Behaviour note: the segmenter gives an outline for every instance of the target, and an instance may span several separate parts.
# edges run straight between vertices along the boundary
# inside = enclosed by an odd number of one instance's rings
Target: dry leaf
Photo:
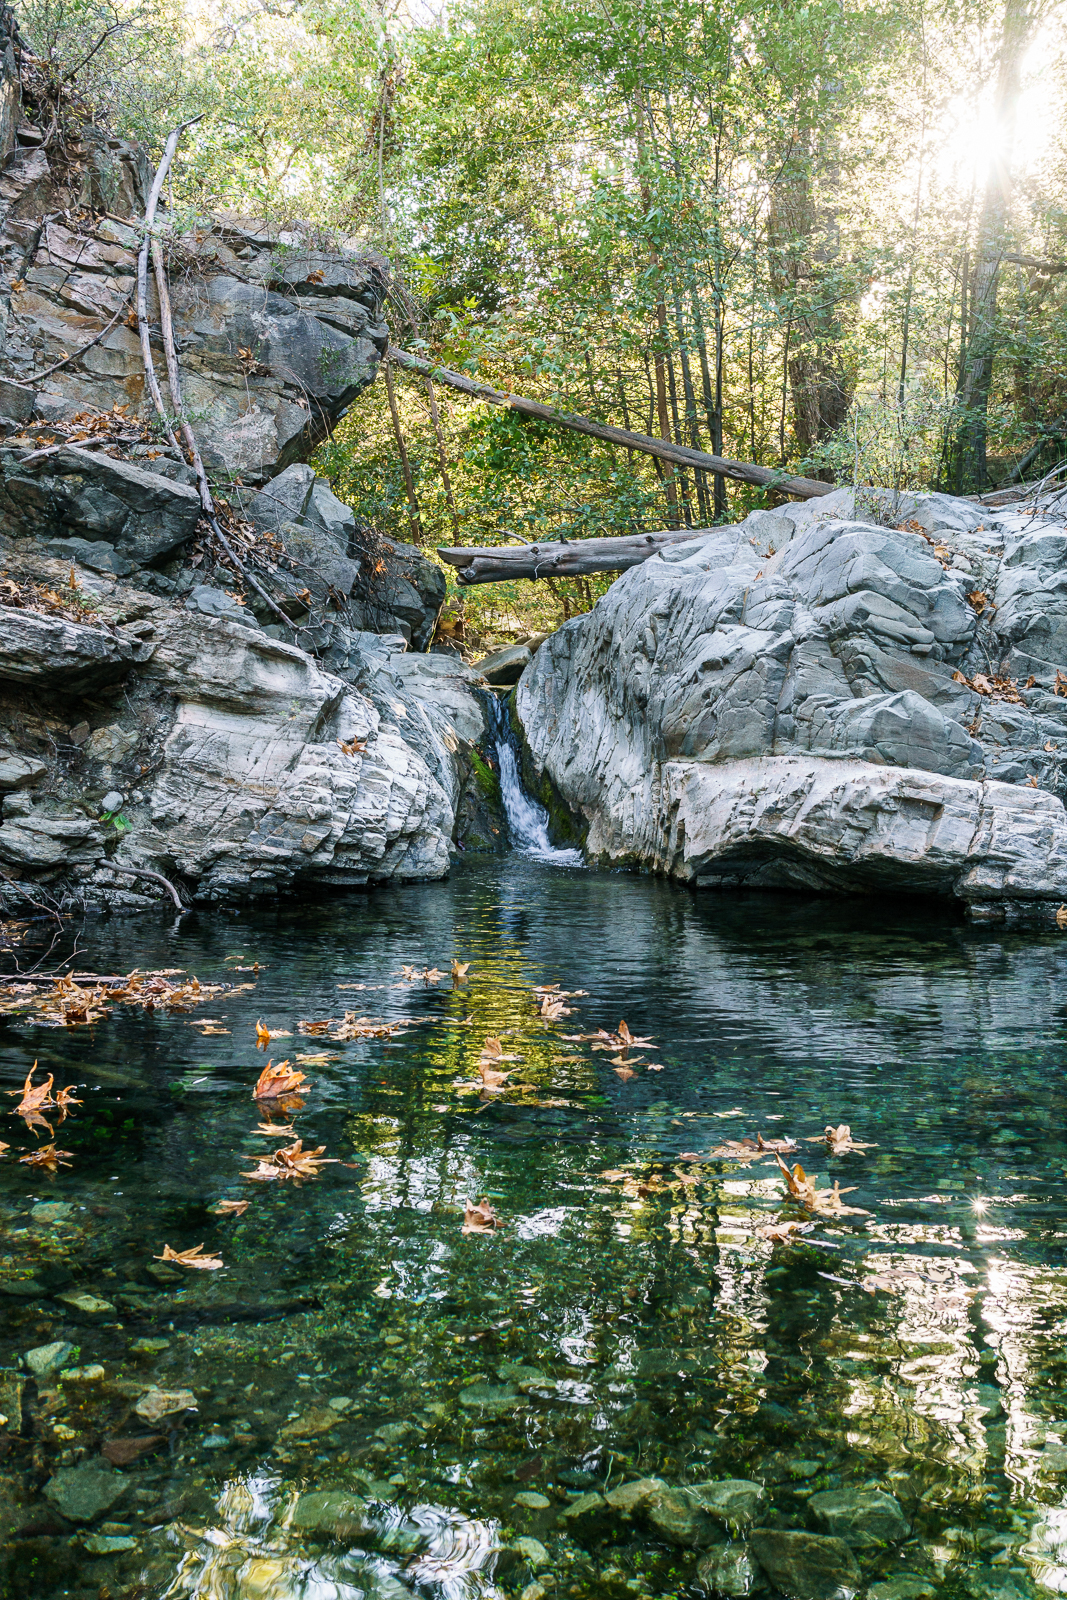
[[[306,1075],[291,1068],[287,1059],[275,1066],[269,1061],[261,1073],[253,1092],[253,1099],[270,1099],[289,1094],[293,1092],[306,1081]]]
[[[480,1203],[476,1204],[467,1199],[462,1233],[487,1233],[496,1231],[499,1226],[499,1220],[487,1197],[483,1197]]]
[[[775,1159],[786,1181],[789,1192],[793,1199],[810,1210],[815,1210],[817,1193],[814,1181],[807,1175],[798,1161],[791,1170],[780,1155],[776,1154]]]
[[[261,1020],[257,1020],[256,1027],[257,1048],[265,1048],[269,1044],[271,1036],[269,1029],[265,1027]]]
[[[337,1164],[337,1158],[323,1158],[324,1144],[312,1150],[304,1150],[302,1140],[297,1140],[291,1145],[275,1151],[268,1161],[259,1161],[254,1172],[242,1174],[245,1178],[261,1181],[313,1178],[319,1176],[319,1169],[326,1164]]]
[[[822,1136],[810,1136],[807,1142],[825,1142],[830,1152],[836,1155],[873,1148],[877,1146],[853,1140],[849,1124],[836,1125],[827,1125]]]
[[[342,752],[348,756],[353,756],[366,752],[366,741],[360,741],[354,737],[348,741],[337,740],[337,743]]]
[[[454,983],[459,983],[465,981],[472,962],[461,963],[453,958],[451,965],[451,976]]]
[[[251,1131],[255,1134],[272,1137],[287,1137],[295,1135],[295,1128],[287,1123],[280,1124],[260,1123]]]
[[[797,1236],[809,1232],[815,1225],[813,1221],[803,1222],[796,1220],[785,1220],[762,1226],[756,1230],[759,1237],[778,1242],[787,1242]]]
[[[487,1064],[494,1064],[505,1061],[517,1061],[521,1059],[518,1055],[503,1053],[502,1041],[498,1037],[490,1036],[485,1040],[480,1060]]]
[[[841,1215],[846,1214],[865,1215],[869,1214],[859,1208],[846,1207],[841,1202],[841,1195],[853,1192],[852,1188],[843,1190],[835,1179],[832,1189],[817,1190],[814,1179],[809,1177],[798,1162],[791,1170],[777,1154],[776,1160],[786,1180],[791,1196],[806,1209],[824,1215]]]
[[[11,1094],[21,1094],[20,1104],[15,1108],[15,1114],[26,1116],[52,1104],[51,1094],[54,1078],[50,1075],[45,1083],[35,1088],[32,1084],[33,1075],[37,1068],[36,1060],[28,1073],[22,1090],[6,1091]]]
[[[578,1037],[593,1041],[592,1048],[598,1050],[628,1051],[635,1047],[645,1045],[653,1042],[651,1038],[639,1037],[633,1035],[624,1019],[619,1022],[617,1033],[612,1034],[600,1028],[596,1034]]]
[[[624,1081],[628,1081],[637,1075],[631,1068],[625,1065],[615,1065],[614,1070],[619,1077]]]
[[[477,1069],[485,1088],[495,1090],[504,1087],[508,1078],[512,1075],[515,1069],[510,1069],[503,1071],[498,1071],[488,1066],[484,1060],[477,1062]],[[514,1058],[499,1058],[503,1059],[516,1059]]]
[[[228,1200],[224,1199],[219,1201],[213,1209],[214,1214],[220,1216],[241,1216],[248,1208],[250,1202],[245,1200]]]
[[[70,1165],[72,1156],[71,1152],[57,1150],[54,1142],[20,1158],[20,1163],[43,1168],[54,1173],[60,1165]]]
[[[223,1268],[224,1264],[221,1258],[203,1254],[203,1244],[176,1253],[169,1245],[165,1244],[162,1255],[152,1258],[156,1260],[172,1263],[191,1268],[207,1270],[217,1270]]]
[[[1067,927],[1067,905],[1061,904],[1055,914],[1055,921],[1057,926],[1061,928]]]

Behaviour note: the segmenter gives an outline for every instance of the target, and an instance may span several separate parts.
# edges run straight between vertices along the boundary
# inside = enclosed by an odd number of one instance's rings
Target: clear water
[[[671,1542],[645,1518],[595,1513],[567,1522],[579,1496],[653,1474],[674,1485],[740,1477],[765,1485],[767,1525],[817,1529],[812,1495],[875,1485],[898,1499],[911,1527],[906,1540],[859,1554],[874,1600],[931,1592],[1003,1600],[1067,1589],[1067,1144],[1064,1137],[1064,952],[1057,939],[966,928],[926,906],[693,893],[636,877],[573,872],[514,856],[461,864],[450,881],[244,913],[91,922],[81,934],[82,960],[101,973],[166,966],[257,985],[180,1016],[119,1010],[88,1028],[3,1019],[1,1087],[15,1091],[35,1058],[83,1098],[56,1134],[72,1161],[52,1178],[15,1160],[34,1137],[6,1113],[0,1174],[0,1538],[4,1597],[279,1599],[697,1596],[700,1552]],[[796,1242],[771,1239],[757,1229],[792,1216],[776,1165],[710,1157],[723,1138],[809,1136],[843,1121],[871,1150],[836,1157],[802,1142],[800,1160],[862,1212],[823,1220]],[[339,1160],[302,1186],[241,1179],[273,1147],[250,1091],[267,1057],[322,1054],[291,1123],[307,1145]],[[120,1473],[116,1503],[82,1523],[56,1510],[56,1474],[97,1462],[102,1445],[157,1435]],[[349,1011],[414,1023],[397,1037],[340,1043],[299,1035],[298,1025]],[[81,1378],[25,1380],[21,1428],[11,1406],[24,1352],[60,1339],[76,1345]],[[482,1095],[477,1063],[489,1036],[499,1038],[525,1088]],[[197,1408],[148,1424],[135,1411],[151,1387],[193,1391]],[[618,1028],[653,1040],[622,1061],[564,1036]],[[541,1020],[531,990],[545,982],[588,991],[568,1018]],[[218,1273],[163,1267],[153,1258],[202,1243],[226,1262]],[[487,1197],[501,1221],[495,1234],[463,1233],[465,1200]],[[470,962],[465,983],[405,981],[402,966],[448,968]],[[108,1308],[85,1312],[55,1297],[90,1292]],[[256,1020],[293,1035],[256,1050]],[[248,1199],[243,1216],[212,1215],[219,1199]]]

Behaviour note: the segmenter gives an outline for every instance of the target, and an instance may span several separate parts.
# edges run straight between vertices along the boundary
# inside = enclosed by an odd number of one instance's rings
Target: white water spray
[[[559,865],[583,866],[582,853],[576,849],[560,849],[553,846],[547,833],[548,813],[540,804],[526,793],[521,784],[515,750],[508,736],[507,714],[506,707],[498,703],[495,747],[502,801],[513,845],[520,853]]]

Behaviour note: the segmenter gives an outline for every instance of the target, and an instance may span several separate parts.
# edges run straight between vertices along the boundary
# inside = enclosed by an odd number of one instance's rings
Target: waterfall
[[[501,795],[512,846],[522,854],[560,865],[583,866],[582,853],[576,849],[559,849],[553,846],[548,835],[548,812],[523,789],[519,772],[516,748],[505,699],[490,693],[491,735],[494,741]]]

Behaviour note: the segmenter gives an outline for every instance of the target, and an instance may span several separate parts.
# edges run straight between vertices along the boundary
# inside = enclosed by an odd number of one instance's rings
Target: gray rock
[[[869,1600],[934,1600],[937,1590],[936,1585],[930,1580],[914,1574],[902,1573],[890,1579],[871,1585],[868,1591]]]
[[[729,1479],[686,1485],[686,1494],[710,1514],[730,1524],[740,1527],[755,1522],[767,1505],[767,1494],[762,1485],[748,1480]]]
[[[113,1555],[135,1551],[138,1547],[136,1539],[131,1535],[96,1534],[83,1537],[81,1541],[82,1548],[89,1554],[98,1555]]]
[[[90,1523],[108,1510],[123,1496],[128,1486],[127,1480],[101,1461],[90,1461],[75,1468],[64,1468],[55,1473],[45,1486],[43,1495],[59,1513],[70,1521],[78,1523]]]
[[[708,1593],[742,1598],[768,1588],[767,1580],[748,1545],[739,1542],[712,1546],[697,1564],[696,1581]]]
[[[40,1224],[55,1224],[68,1221],[75,1209],[73,1203],[63,1202],[40,1202],[32,1207],[30,1215],[34,1222]]]
[[[606,1503],[611,1510],[627,1520],[637,1512],[643,1511],[651,1498],[669,1487],[664,1480],[657,1478],[645,1478],[624,1483],[606,1495]]]
[[[33,414],[36,396],[33,389],[6,378],[0,378],[0,416],[22,423],[28,422]]]
[[[577,1528],[585,1529],[594,1526],[604,1519],[607,1508],[606,1501],[601,1494],[594,1492],[579,1495],[561,1510],[558,1518],[560,1525],[569,1531],[573,1531]]]
[[[700,1498],[683,1488],[667,1487],[648,1497],[642,1508],[647,1519],[662,1537],[673,1543],[686,1548],[700,1548],[712,1542],[720,1533],[720,1521],[706,1512]]]
[[[57,1294],[55,1298],[83,1316],[98,1317],[115,1313],[116,1308],[112,1303],[87,1291],[70,1290]]]
[[[355,1495],[338,1490],[301,1494],[291,1515],[290,1526],[303,1532],[321,1534],[340,1540],[354,1542],[369,1535],[373,1530],[366,1501]]]
[[[475,664],[475,668],[490,684],[498,686],[510,686],[517,683],[523,672],[533,658],[533,654],[526,644],[518,644],[492,653]]]
[[[73,1355],[76,1346],[66,1341],[55,1341],[46,1345],[33,1348],[25,1353],[23,1359],[28,1370],[38,1379],[47,1377],[63,1368]]]
[[[118,632],[16,608],[0,607],[0,681],[41,688],[60,687],[71,693],[81,693],[119,680],[134,663],[145,659],[148,652],[138,639]]]
[[[545,1546],[537,1539],[527,1536],[523,1536],[514,1540],[509,1547],[518,1556],[536,1570],[549,1565],[551,1558]]]
[[[774,1586],[784,1594],[797,1600],[846,1600],[862,1586],[862,1574],[851,1549],[843,1540],[797,1531],[754,1529],[750,1537],[750,1543],[757,1559]]]
[[[54,454],[23,466],[18,451],[0,449],[0,530],[15,537],[31,534],[53,536],[59,527],[90,544],[111,544],[123,559],[142,564],[170,552],[193,537],[200,513],[199,495],[191,487],[170,481],[128,461],[68,445]]]
[[[0,754],[0,791],[8,792],[33,787],[47,774],[48,768],[45,762],[35,758],[12,752]]]
[[[236,624],[258,630],[259,622],[249,608],[241,604],[228,592],[211,586],[199,585],[191,590],[185,602],[186,608],[206,616],[223,618]]]
[[[98,572],[119,576],[125,575],[134,570],[134,564],[118,553],[114,546],[103,540],[90,541],[80,537],[49,539],[44,545],[47,555],[86,567]]]
[[[881,1491],[869,1489],[843,1489],[816,1493],[808,1502],[812,1514],[822,1530],[845,1541],[854,1549],[875,1548],[907,1538],[910,1526],[897,1499]]]

